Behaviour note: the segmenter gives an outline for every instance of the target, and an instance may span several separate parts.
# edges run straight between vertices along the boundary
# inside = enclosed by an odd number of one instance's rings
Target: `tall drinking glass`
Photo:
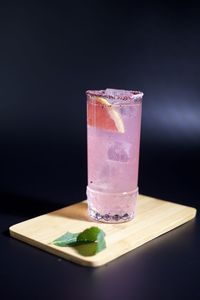
[[[86,92],[87,98],[87,134],[88,156],[88,181],[87,190],[88,208],[89,216],[94,220],[111,223],[118,223],[128,221],[134,218],[135,212],[135,208],[138,192],[138,176],[139,154],[140,137],[142,102],[143,93],[138,91],[130,91],[110,89],[104,90],[90,90]]]

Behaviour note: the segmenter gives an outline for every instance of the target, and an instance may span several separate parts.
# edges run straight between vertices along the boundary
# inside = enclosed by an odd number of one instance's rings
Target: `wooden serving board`
[[[138,196],[136,218],[126,223],[116,224],[110,224],[94,222],[88,218],[87,211],[87,202],[84,201],[52,212],[14,225],[9,228],[11,236],[22,241],[63,258],[82,265],[94,267],[100,266],[111,261],[141,245],[173,229],[194,218],[196,214],[196,209],[194,208],[157,199],[142,195]],[[73,232],[79,232],[91,226],[99,226],[106,234],[106,242],[107,248],[101,252],[93,256],[81,256],[74,247],[59,247],[51,244],[52,241],[68,231]]]

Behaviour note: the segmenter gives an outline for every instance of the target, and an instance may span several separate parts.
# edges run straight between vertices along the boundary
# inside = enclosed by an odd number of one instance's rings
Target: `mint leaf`
[[[104,231],[97,227],[91,227],[79,233],[74,233],[68,232],[63,235],[52,242],[54,245],[63,247],[68,246],[73,246],[78,252],[80,254],[84,256],[91,256],[96,254],[106,248],[105,238],[104,240],[105,235]]]
[[[84,256],[92,256],[98,253],[99,251],[97,250],[98,246],[98,243],[94,242],[92,242],[90,243],[82,244],[75,246],[76,251],[81,255]]]
[[[80,233],[72,233],[68,232],[58,238],[52,242],[55,245],[62,247],[68,246],[73,244],[77,242],[77,238],[79,234]]]
[[[76,248],[79,253],[84,256],[91,256],[96,254],[101,251],[105,249],[106,247],[105,238],[104,240],[105,235],[104,231],[103,231],[97,227],[93,227],[89,228],[80,233],[77,238],[77,242],[80,242],[81,245],[77,246]]]
[[[102,230],[97,227],[93,227],[89,228],[80,233],[77,238],[77,241],[82,242],[94,242],[98,240],[98,238],[99,234],[103,233],[105,235]]]
[[[105,234],[102,230],[101,230],[98,235],[97,238],[97,246],[96,253],[97,253],[105,249],[106,247],[105,238],[104,240]]]

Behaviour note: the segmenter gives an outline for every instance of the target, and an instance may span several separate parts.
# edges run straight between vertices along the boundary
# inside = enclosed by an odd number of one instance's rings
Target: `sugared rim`
[[[86,93],[86,95],[94,96],[99,97],[104,97],[108,99],[112,99],[125,101],[129,100],[130,101],[136,101],[141,100],[144,94],[140,91],[126,90],[123,91],[125,92],[124,95],[119,95],[115,94],[115,95],[109,93],[109,91],[105,90],[87,90]],[[114,91],[118,89],[112,89]]]

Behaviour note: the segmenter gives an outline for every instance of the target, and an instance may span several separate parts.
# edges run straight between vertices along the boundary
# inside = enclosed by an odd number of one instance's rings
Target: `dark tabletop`
[[[196,300],[200,299],[199,279],[200,261],[200,224],[199,215],[193,220],[171,231],[106,265],[96,269],[79,266],[25,244],[10,237],[8,229],[11,225],[85,199],[85,190],[87,182],[86,111],[84,90],[111,87],[142,90],[145,95],[143,105],[139,182],[140,193],[157,198],[195,207],[199,210],[200,130],[200,64],[199,60],[200,46],[200,26],[198,6],[169,3],[165,5],[130,1],[92,1],[56,2],[32,1],[28,2],[2,1],[0,5],[0,35],[1,39],[0,58],[0,136],[1,140],[0,155],[0,201],[0,299],[128,299],[142,300],[147,299],[189,299]]]

